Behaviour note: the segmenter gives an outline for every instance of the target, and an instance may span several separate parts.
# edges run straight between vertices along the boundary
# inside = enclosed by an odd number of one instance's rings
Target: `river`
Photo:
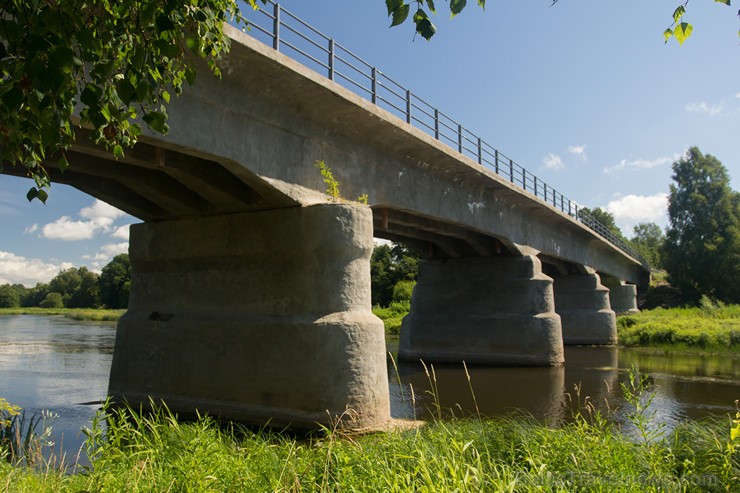
[[[740,355],[719,356],[662,354],[644,350],[617,348],[573,347],[566,349],[566,365],[555,368],[505,368],[469,367],[467,373],[461,365],[429,365],[426,369],[420,364],[396,363],[389,357],[389,380],[392,416],[402,418],[427,418],[439,406],[460,416],[477,412],[490,416],[523,409],[538,419],[552,422],[569,418],[572,413],[569,403],[587,398],[603,411],[611,408],[613,418],[622,422],[626,407],[619,388],[620,382],[627,381],[630,368],[637,367],[650,377],[650,391],[656,393],[651,408],[657,420],[670,426],[679,421],[711,415],[727,415],[735,410],[735,400],[740,398]],[[89,424],[106,393],[115,336],[115,324],[106,322],[78,322],[59,316],[0,316],[0,396],[32,413],[48,410],[58,415],[53,424],[55,443],[71,458],[76,456],[84,440],[79,431]],[[388,342],[389,352],[395,353],[397,340]],[[430,391],[436,388],[437,401]]]

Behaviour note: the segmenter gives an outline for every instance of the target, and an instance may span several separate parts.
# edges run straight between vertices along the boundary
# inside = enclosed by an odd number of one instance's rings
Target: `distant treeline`
[[[53,308],[101,308],[118,309],[127,308],[131,276],[131,268],[128,254],[120,254],[113,258],[102,270],[99,275],[86,267],[72,268],[63,270],[48,283],[38,283],[34,288],[27,288],[20,284],[8,284],[0,285],[0,308],[32,307]]]

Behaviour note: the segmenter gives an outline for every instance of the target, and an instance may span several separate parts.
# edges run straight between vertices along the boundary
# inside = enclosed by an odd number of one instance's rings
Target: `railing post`
[[[435,137],[438,141],[439,139],[439,110],[435,109]]]
[[[511,159],[509,159],[509,163],[510,179],[511,182],[514,183],[514,179],[513,174],[514,176],[513,165],[513,160]]]
[[[273,26],[273,32],[274,36],[273,41],[273,47],[276,51],[280,51],[280,28],[281,22],[280,17],[281,8],[279,4],[275,2],[274,6],[273,19],[274,19]]]
[[[498,176],[499,174],[499,151],[496,149],[494,149],[495,159],[495,171]]]
[[[333,38],[329,40],[329,59],[328,63],[329,67],[329,79],[333,81],[335,74],[335,43]]]
[[[376,67],[372,67],[372,73],[371,71],[372,81],[372,87],[371,85],[372,93],[371,91],[372,97],[372,102],[373,104],[377,104],[377,71]]]
[[[461,154],[463,151],[463,129],[461,124],[458,124],[458,150]]]
[[[538,181],[537,176],[534,176],[534,193],[535,197],[537,197],[538,191]],[[546,199],[546,183],[545,185],[545,201]]]
[[[482,141],[480,137],[478,137],[477,140],[477,150],[478,154],[477,155],[478,159],[478,163],[482,165]]]
[[[412,109],[411,100],[411,92],[410,90],[406,90],[406,122],[410,125],[412,120],[411,115],[411,107]]]

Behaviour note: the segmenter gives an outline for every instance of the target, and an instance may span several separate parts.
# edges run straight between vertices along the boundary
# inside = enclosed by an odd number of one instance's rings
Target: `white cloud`
[[[0,284],[12,284],[19,283],[30,288],[40,282],[48,282],[62,270],[70,268],[74,266],[71,262],[63,262],[59,264],[45,262],[39,259],[30,259],[8,252],[0,251]]]
[[[737,94],[736,92],[735,98],[736,98],[740,99],[740,92],[738,92]]]
[[[627,195],[616,200],[610,202],[603,208],[613,215],[617,224],[626,236],[630,236],[635,225],[644,222],[654,222],[663,227],[667,225],[667,216],[668,194],[660,192],[650,196]]]
[[[124,215],[124,212],[106,203],[96,199],[93,204],[80,210],[79,215],[84,218],[92,220],[101,219],[108,219],[113,220]]]
[[[38,225],[39,224],[35,223],[29,226],[24,229],[24,234],[31,234],[38,230]]]
[[[545,169],[557,170],[564,169],[565,166],[562,160],[559,156],[552,153],[548,153],[543,159],[543,162]]]
[[[605,167],[603,170],[604,173],[610,173],[627,169],[648,169],[669,164],[671,164],[682,156],[681,154],[675,154],[671,157],[665,156],[650,160],[642,159],[638,159],[630,161],[626,160],[622,160],[616,165],[609,167]]]
[[[93,270],[100,270],[115,256],[122,253],[128,253],[129,242],[125,242],[104,244],[101,248],[99,252],[94,255],[83,255],[82,258],[90,261]]]
[[[587,165],[588,161],[586,153],[586,146],[584,145],[580,145],[578,146],[569,146],[568,148],[568,152],[580,156]]]
[[[725,103],[721,103],[716,105],[711,105],[705,102],[695,102],[687,104],[685,108],[687,111],[707,114],[710,116],[715,116],[721,113]]]
[[[120,239],[128,241],[129,237],[129,229],[132,224],[127,224],[116,228],[110,235],[111,238]]]
[[[67,241],[76,241],[92,239],[98,232],[106,232],[110,230],[115,219],[124,215],[123,212],[101,201],[96,199],[91,206],[80,209],[79,214],[82,220],[74,220],[69,216],[63,216],[51,223],[45,224],[41,230],[41,237],[48,239],[57,239]]]
[[[74,221],[68,216],[63,216],[53,222],[45,225],[42,229],[40,236],[47,239],[58,239],[66,241],[71,241],[88,240],[93,238],[97,227],[93,221]]]

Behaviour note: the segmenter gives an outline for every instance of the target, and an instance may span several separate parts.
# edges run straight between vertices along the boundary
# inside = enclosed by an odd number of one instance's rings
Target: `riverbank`
[[[599,491],[622,492],[667,491],[737,491],[740,486],[740,440],[737,426],[732,432],[729,418],[679,424],[669,432],[652,422],[650,409],[638,406],[628,410],[632,431],[629,435],[594,411],[585,401],[572,422],[549,427],[521,414],[488,420],[472,418],[433,422],[423,427],[362,436],[350,436],[328,429],[307,438],[267,430],[253,431],[233,425],[220,426],[208,417],[193,423],[180,423],[165,411],[154,417],[117,414],[110,418],[105,436],[99,420],[93,423],[87,434],[86,450],[93,460],[90,467],[70,472],[38,464],[35,469],[0,463],[0,489],[17,492],[136,491],[392,491],[399,492],[422,491]],[[637,378],[637,389],[631,392],[635,403],[646,401]]]
[[[0,316],[7,315],[42,315],[46,316],[59,315],[75,320],[82,321],[116,321],[125,313],[125,309],[116,310],[102,309],[72,308],[50,308],[28,307],[22,307],[20,308],[0,308]]]
[[[619,344],[628,347],[650,347],[664,349],[716,352],[733,351],[740,349],[740,305],[724,305],[705,302],[702,307],[688,308],[655,309],[618,317],[617,321]]]

